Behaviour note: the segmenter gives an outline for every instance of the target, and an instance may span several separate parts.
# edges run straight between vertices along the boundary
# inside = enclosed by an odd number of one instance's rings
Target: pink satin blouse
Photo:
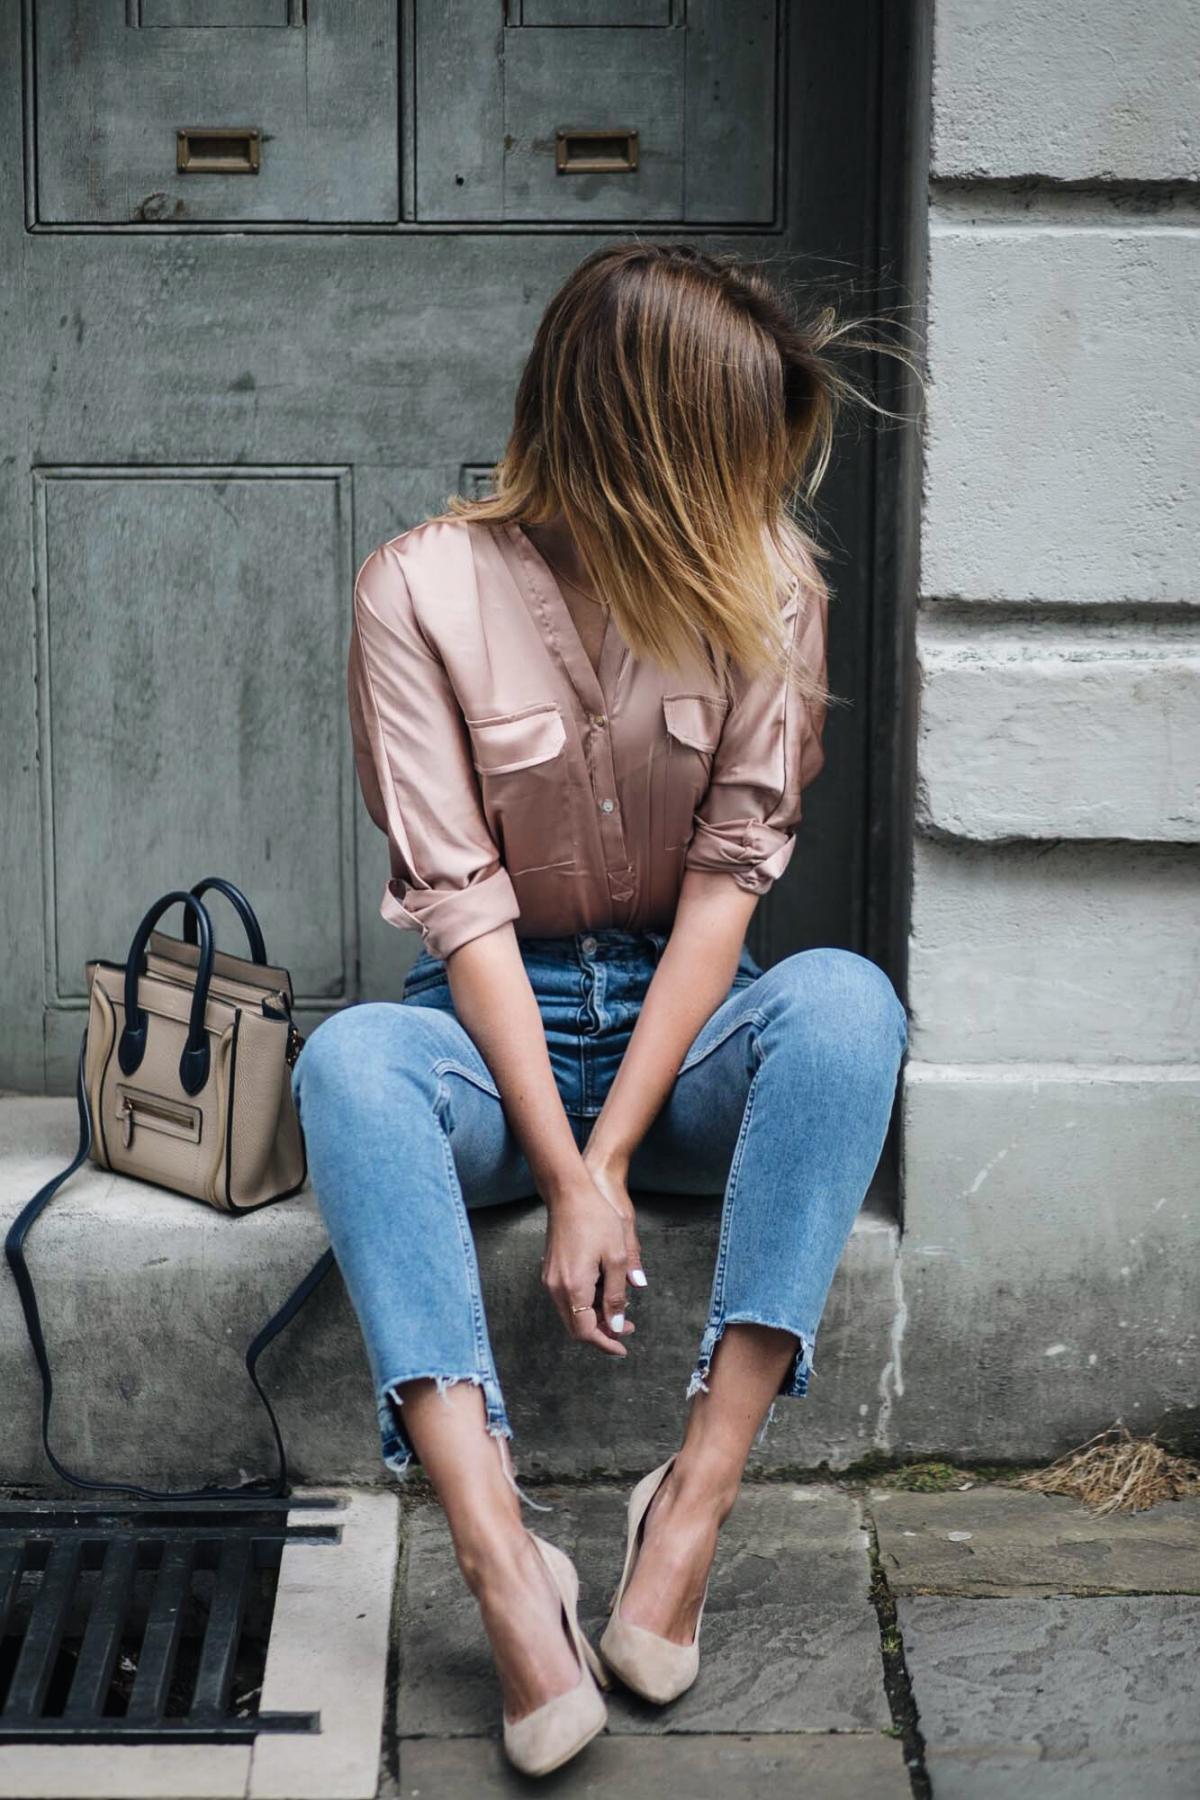
[[[348,691],[356,769],[369,815],[387,837],[391,868],[379,910],[392,925],[421,930],[424,948],[439,958],[508,920],[520,936],[558,936],[610,927],[669,930],[686,868],[723,872],[749,892],[764,893],[791,860],[802,791],[822,767],[823,707],[806,703],[777,676],[734,679],[728,693],[701,659],[681,677],[633,656],[609,614],[598,670],[593,668],[554,575],[521,527],[429,519],[380,545],[361,563],[354,588]],[[827,604],[803,607],[780,562],[782,603],[799,656],[824,680]]]

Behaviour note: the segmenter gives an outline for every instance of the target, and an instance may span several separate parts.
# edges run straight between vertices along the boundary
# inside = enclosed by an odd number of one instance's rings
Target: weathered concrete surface
[[[328,1244],[312,1191],[248,1216],[231,1219],[198,1202],[88,1167],[70,1181],[29,1235],[28,1259],[37,1287],[56,1378],[52,1440],[64,1461],[78,1469],[157,1486],[233,1481],[273,1469],[270,1434],[241,1362],[248,1342]],[[638,1336],[629,1358],[619,1366],[568,1342],[539,1282],[545,1216],[537,1203],[497,1208],[478,1216],[477,1237],[492,1336],[524,1473],[642,1472],[676,1447],[685,1411],[684,1395],[708,1305],[719,1221],[717,1197],[657,1203],[642,1197],[641,1236],[652,1287],[637,1299]],[[849,1464],[871,1447],[879,1419],[881,1376],[891,1351],[897,1235],[893,1224],[865,1211],[842,1258],[819,1333],[811,1391],[804,1400],[781,1401],[751,1468]],[[262,1362],[264,1380],[277,1406],[295,1476],[312,1482],[389,1480],[380,1458],[368,1371],[354,1314],[336,1270]],[[66,1099],[0,1098],[0,1219],[7,1222],[40,1185],[69,1160],[76,1138],[75,1105]],[[0,1389],[8,1401],[0,1448],[0,1480],[48,1482],[52,1477],[39,1449],[39,1386],[9,1270],[0,1268]]]
[[[171,1744],[109,1745],[99,1754],[95,1745],[8,1745],[0,1753],[0,1800],[74,1800],[85,1794],[89,1800],[244,1800],[252,1751],[248,1744]]]
[[[1200,1240],[1194,1173],[1200,1164],[1200,1078],[1186,1068],[957,1067],[909,1062],[904,1088],[906,1227],[900,1263],[903,1330],[896,1345],[890,1434],[909,1453],[939,1450],[967,1460],[1055,1455],[1120,1417],[1136,1432],[1162,1426],[1166,1437],[1195,1435],[1200,1351],[1194,1277]]]
[[[520,1466],[526,1474],[643,1472],[675,1449],[684,1416],[684,1398],[709,1300],[717,1244],[718,1201],[660,1201],[640,1196],[639,1230],[650,1287],[633,1301],[638,1337],[625,1364],[592,1356],[568,1343],[537,1279],[545,1233],[541,1207],[488,1209],[476,1226],[490,1327],[517,1437]],[[846,1466],[873,1448],[884,1402],[881,1395],[894,1330],[897,1233],[893,1223],[865,1210],[854,1229],[832,1285],[816,1341],[814,1376],[803,1400],[779,1400],[761,1441],[751,1450],[750,1474],[797,1467]]]
[[[926,500],[922,531],[921,593],[930,596],[1066,602],[1185,601],[1196,599],[1195,543],[1200,532],[1200,484],[1196,480],[1193,421],[1200,410],[1200,337],[1193,298],[1200,269],[1200,230],[1113,221],[1112,228],[1074,229],[1070,217],[1056,224],[941,222],[935,210],[931,248]],[[1101,791],[1119,764],[1115,752],[1094,771]],[[1047,9],[1039,9],[1039,25],[1022,52],[1038,56]],[[1011,30],[1009,7],[995,6],[998,31]],[[994,73],[985,61],[977,68],[980,84],[993,85]]]
[[[940,176],[1011,177],[1039,173],[1061,179],[1183,180],[1200,178],[1200,153],[1195,130],[1195,97],[1200,68],[1194,8],[1188,0],[1157,0],[1151,13],[1130,9],[1113,0],[1063,0],[1049,8],[1034,0],[955,0],[936,8],[933,170]]]
[[[997,1785],[975,1787],[972,1770],[998,1756],[1023,1772],[1030,1756],[1081,1760],[1068,1776],[1060,1764],[1040,1786],[1017,1785],[1011,1792],[1082,1796],[1091,1792],[1086,1771],[1097,1767],[1115,1795],[1123,1791],[1105,1771],[1124,1766],[1128,1782],[1123,1793],[1158,1796],[1177,1791],[1180,1765],[1200,1776],[1200,1742],[1196,1706],[1195,1661],[1200,1621],[1200,1598],[1132,1597],[984,1600],[918,1597],[899,1599],[898,1617],[936,1795],[1005,1791]],[[1161,1764],[1168,1770],[1167,1785],[1154,1785],[1153,1769]]]
[[[1200,851],[1156,844],[1133,850],[1126,844],[982,845],[917,841],[909,973],[912,1000],[910,1051],[925,1062],[1075,1061],[1153,1063],[1195,1060],[1200,1035]]]
[[[925,1761],[937,1800],[1054,1800],[1151,1800],[1193,1800],[1200,1789],[1200,1765],[1192,1754],[1160,1753],[1149,1747],[1140,1747],[1128,1756],[1091,1755],[1039,1757],[1036,1752],[955,1752],[927,1751]]]
[[[867,1544],[854,1500],[838,1491],[808,1486],[746,1486],[724,1533],[703,1622],[701,1673],[694,1687],[668,1708],[650,1707],[617,1685],[608,1698],[612,1734],[846,1732],[883,1729],[891,1722],[883,1686],[877,1618],[870,1601]],[[476,1607],[455,1568],[444,1519],[433,1505],[415,1507],[407,1521],[396,1727],[401,1738],[489,1735],[497,1729],[498,1691]],[[605,1623],[607,1604],[620,1573],[627,1487],[538,1492],[556,1508],[534,1527],[573,1556],[582,1578],[581,1625],[595,1638]]]
[[[875,1524],[884,1572],[893,1594],[993,1595],[1155,1593],[1200,1595],[1200,1498],[1159,1504],[1141,1513],[1098,1516],[1068,1497],[984,1484],[962,1491],[927,1494],[884,1488],[871,1490],[867,1508]]]
[[[1168,638],[1139,630],[1101,636],[1071,626],[1031,633],[925,620],[918,645],[921,677],[918,824],[935,833],[968,839],[1126,839],[1191,843],[1200,840],[1200,791],[1194,747],[1200,743],[1200,632]]]
[[[559,1774],[538,1783],[538,1792],[569,1795],[576,1800],[728,1800],[733,1791],[743,1800],[776,1800],[780,1794],[805,1793],[827,1800],[908,1800],[911,1791],[899,1743],[876,1734],[844,1733],[833,1735],[725,1735],[647,1740],[604,1734]],[[478,1739],[412,1740],[401,1745],[399,1784],[380,1791],[401,1800],[418,1795],[435,1800],[489,1800],[492,1796],[529,1795],[530,1783],[512,1772],[498,1743]]]

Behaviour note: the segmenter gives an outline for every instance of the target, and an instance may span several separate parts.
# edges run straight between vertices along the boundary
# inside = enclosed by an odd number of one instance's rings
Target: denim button
[[[595,937],[589,935],[582,938],[580,947],[585,955],[591,955],[597,950],[597,941]]]

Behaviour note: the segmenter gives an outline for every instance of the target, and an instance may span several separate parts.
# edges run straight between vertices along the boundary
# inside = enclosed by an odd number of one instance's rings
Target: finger
[[[628,1302],[622,1315],[619,1311],[615,1316],[605,1305],[603,1295],[603,1284],[598,1282],[594,1303],[598,1327],[611,1341],[633,1334],[635,1325],[628,1311]],[[619,1329],[614,1330],[611,1320],[614,1316],[622,1321]]]
[[[602,1316],[614,1335],[620,1336],[624,1330],[626,1319],[627,1292],[624,1268],[619,1262],[605,1264],[601,1300]]]
[[[577,1284],[561,1274],[552,1282],[550,1290],[552,1298],[565,1330],[571,1338],[578,1336],[578,1323],[586,1315],[572,1310],[584,1303],[586,1297]],[[589,1316],[592,1302],[588,1300]]]
[[[647,1282],[642,1260],[642,1253],[638,1234],[635,1214],[631,1214],[625,1221],[625,1272],[629,1281],[637,1288],[646,1288]]]
[[[573,1335],[573,1322],[568,1298],[564,1290],[557,1289],[550,1289],[551,1298],[565,1330],[569,1335]]]
[[[578,1343],[592,1345],[611,1355],[625,1356],[626,1350],[606,1329],[602,1316],[598,1315],[594,1307],[589,1305],[585,1310],[570,1313],[571,1323],[571,1334]],[[576,1301],[574,1305],[579,1306],[582,1302]]]
[[[589,1295],[576,1288],[569,1288],[565,1295],[565,1305],[568,1328],[572,1336],[582,1339],[595,1329],[598,1323],[597,1297],[594,1293]]]
[[[579,1335],[577,1341],[585,1345],[593,1346],[608,1355],[622,1358],[628,1355],[626,1347],[609,1333],[601,1321],[596,1321],[587,1331]],[[594,1319],[595,1315],[589,1315]]]

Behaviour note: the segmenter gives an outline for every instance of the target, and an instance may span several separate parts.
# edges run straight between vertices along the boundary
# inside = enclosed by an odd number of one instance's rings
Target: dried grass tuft
[[[1064,1494],[1078,1499],[1098,1515],[1145,1510],[1161,1501],[1200,1496],[1200,1462],[1168,1453],[1153,1437],[1135,1438],[1123,1424],[1100,1432],[1047,1467],[1016,1478],[1011,1485],[1049,1494]]]

